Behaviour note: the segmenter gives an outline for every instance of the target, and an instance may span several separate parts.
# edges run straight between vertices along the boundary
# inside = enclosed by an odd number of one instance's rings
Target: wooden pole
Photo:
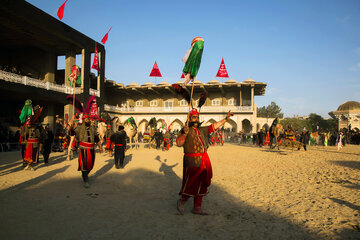
[[[189,126],[190,113],[191,109],[193,94],[193,92],[195,79],[194,77],[192,80],[192,85],[190,98],[189,111],[187,121],[187,126]]]
[[[73,79],[72,83],[73,81],[73,117],[74,119],[75,111],[75,82]]]

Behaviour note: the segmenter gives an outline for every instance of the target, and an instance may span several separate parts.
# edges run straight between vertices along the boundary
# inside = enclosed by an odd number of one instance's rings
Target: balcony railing
[[[106,111],[122,113],[129,113],[133,112],[140,113],[160,113],[164,112],[179,113],[187,113],[189,110],[188,106],[182,107],[135,107],[122,107],[105,104],[104,106],[104,110]],[[252,112],[252,110],[251,106],[204,106],[201,108],[201,112],[206,113],[225,113],[229,111],[230,110],[235,113],[238,112]]]
[[[100,91],[98,90],[89,88],[89,95],[93,96],[94,95],[98,97],[100,97]]]
[[[73,94],[73,88],[69,86],[55,84],[53,83],[47,82],[29,77],[16,74],[0,70],[0,79],[6,81],[21,84],[43,89],[50,90],[67,94]],[[81,92],[81,88],[77,87],[75,89],[75,94],[80,94]]]

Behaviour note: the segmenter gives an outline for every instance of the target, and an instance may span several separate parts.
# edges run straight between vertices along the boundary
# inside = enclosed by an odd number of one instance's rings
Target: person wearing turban
[[[209,144],[208,140],[210,134],[216,131],[220,127],[224,125],[226,121],[228,121],[233,114],[229,111],[227,114],[226,118],[209,126],[201,127],[201,123],[199,121],[199,112],[194,107],[189,114],[189,121],[188,126],[186,126],[182,129],[180,134],[176,141],[177,146],[182,146],[184,150],[183,165],[183,173],[182,186],[180,192],[179,191],[180,198],[177,202],[177,208],[180,214],[184,214],[184,205],[190,197],[194,197],[194,207],[192,211],[193,214],[207,215],[207,213],[202,211],[201,207],[202,199],[208,192],[208,187],[211,185],[212,171],[211,163],[207,151]]]

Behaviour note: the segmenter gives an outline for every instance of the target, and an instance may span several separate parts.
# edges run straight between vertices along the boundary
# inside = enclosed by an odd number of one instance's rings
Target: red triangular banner
[[[184,71],[181,76],[181,78],[185,78]]]
[[[149,76],[152,77],[162,77],[162,76],[159,69],[157,64],[155,60],[155,63]]]
[[[98,119],[99,117],[98,112],[96,98],[91,106],[89,116],[92,119]]]
[[[94,69],[98,71],[99,71],[99,66],[98,57],[97,46],[95,42],[95,47],[94,60],[92,65],[92,69]]]
[[[108,39],[108,34],[110,31],[112,27],[111,27],[108,31],[104,36],[101,41],[104,45]]]
[[[218,71],[216,77],[227,78],[229,78],[229,76],[226,69],[223,58],[222,59],[222,60]]]
[[[64,0],[66,1],[60,6],[58,10],[57,15],[58,16],[60,20],[62,20],[65,6],[65,4],[67,1],[68,0]]]

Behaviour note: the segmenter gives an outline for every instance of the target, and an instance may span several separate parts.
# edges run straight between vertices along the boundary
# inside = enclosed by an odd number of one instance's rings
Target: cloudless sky
[[[156,59],[164,79],[157,78],[156,83],[163,81],[174,83],[180,80],[184,64],[181,60],[196,35],[204,38],[205,44],[201,66],[196,79],[206,83],[215,78],[223,57],[230,77],[240,82],[250,78],[258,82],[266,82],[267,86],[265,95],[254,97],[258,107],[268,105],[273,101],[281,107],[285,116],[304,115],[316,113],[328,118],[328,112],[335,110],[342,103],[350,100],[359,101],[360,87],[360,0],[280,0],[274,1],[268,0],[200,1],[173,1],[145,0],[141,1],[101,0],[68,0],[65,7],[63,22],[99,42],[112,25],[108,40],[105,45],[106,51],[106,78],[127,85],[132,82],[142,84],[149,81],[156,82],[149,75]],[[58,8],[65,0],[27,0],[32,4],[55,17]]]

